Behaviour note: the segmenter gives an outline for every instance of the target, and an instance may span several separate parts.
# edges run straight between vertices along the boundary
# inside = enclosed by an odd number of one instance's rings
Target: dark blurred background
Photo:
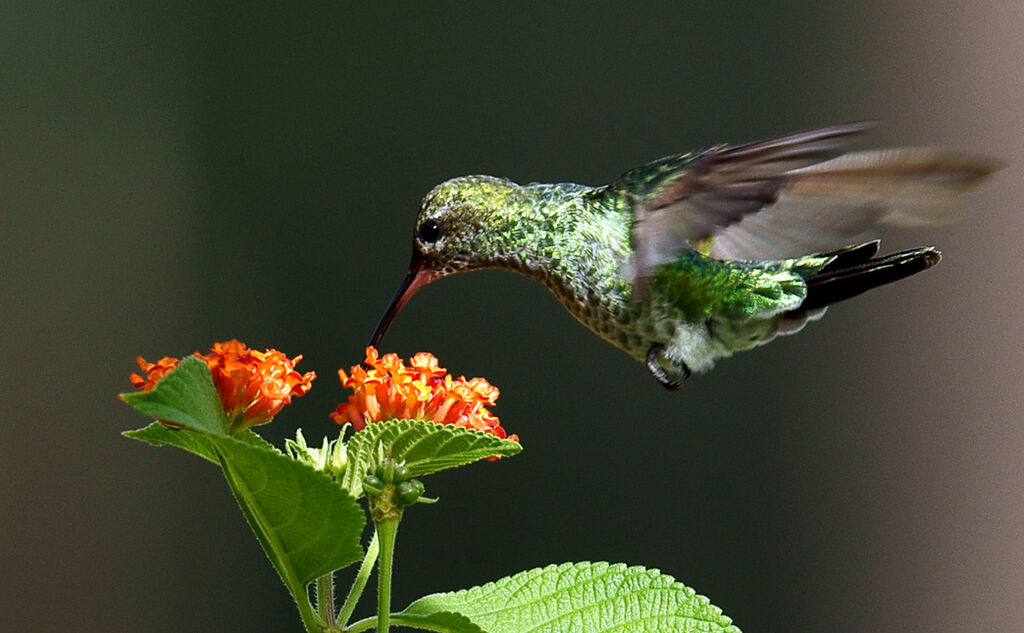
[[[232,337],[306,357],[299,368],[320,373],[316,388],[262,431],[277,444],[300,425],[312,439],[335,431],[326,414],[345,396],[333,372],[360,360],[364,343],[405,272],[413,220],[422,194],[447,177],[478,172],[529,181],[607,182],[627,168],[670,153],[857,119],[883,120],[871,144],[933,144],[989,152],[1012,164],[969,201],[970,217],[953,227],[886,234],[885,250],[935,243],[945,255],[938,269],[839,306],[801,334],[727,361],[669,394],[643,368],[578,325],[538,283],[490,270],[443,281],[416,295],[390,332],[385,348],[407,355],[429,349],[453,372],[485,376],[503,390],[496,412],[527,448],[520,457],[437,475],[427,485],[442,503],[408,513],[399,543],[395,604],[552,562],[603,559],[657,567],[708,595],[747,632],[1016,631],[1024,615],[1024,273],[1021,268],[1024,137],[1024,6],[1017,0],[962,4],[921,2],[784,2],[740,9],[719,2],[469,6],[369,7],[352,3],[5,3],[0,10],[0,347],[5,424],[0,439],[0,629],[41,631],[299,631],[299,618],[213,466],[178,451],[144,447],[118,435],[147,421],[117,401],[138,356],[183,355]]]

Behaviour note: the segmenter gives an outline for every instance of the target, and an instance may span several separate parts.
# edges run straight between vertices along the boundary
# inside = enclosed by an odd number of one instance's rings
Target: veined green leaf
[[[643,633],[740,633],[731,620],[705,598],[672,578],[657,571],[617,564],[583,562],[555,565],[523,572],[482,586],[451,593],[435,594],[419,599],[394,618],[395,623],[416,626],[443,627],[459,633],[473,633],[478,630],[488,633],[603,633],[608,631]]]
[[[412,476],[419,476],[471,463],[493,456],[511,456],[521,451],[522,447],[516,442],[499,438],[490,434],[452,425],[444,425],[422,420],[395,420],[377,423],[370,423],[362,430],[355,433],[347,443],[348,467],[344,476],[344,486],[357,497],[362,494],[362,479],[368,467],[376,458],[377,444],[382,443],[391,447],[391,457],[397,461],[404,460]]]
[[[219,461],[209,439],[209,435],[187,429],[172,428],[160,422],[154,422],[145,427],[122,433],[127,437],[134,439],[156,446],[175,446],[199,456],[209,461],[219,465]]]
[[[416,628],[422,628],[435,631],[445,631],[451,633],[487,633],[466,616],[452,612],[436,612],[426,616],[411,615],[393,616],[393,623]],[[521,631],[525,629],[515,629]]]
[[[360,538],[365,522],[365,514],[356,501],[328,476],[273,449],[230,437],[209,436],[208,440],[215,451],[239,505],[275,567],[297,600],[306,600],[305,587],[312,580],[328,572],[342,568],[363,558]]]
[[[137,410],[154,418],[179,424],[188,429],[218,435],[228,435],[227,421],[220,398],[213,383],[210,371],[204,361],[189,355],[180,361],[177,367],[167,374],[149,391],[125,393],[120,396],[122,400]]]
[[[154,422],[145,427],[122,433],[127,437],[147,443],[154,446],[174,446],[190,452],[220,466],[219,460],[207,434],[186,429],[172,428],[160,422]],[[257,434],[247,429],[233,435],[236,439],[255,446],[260,446],[273,450],[277,450]]]

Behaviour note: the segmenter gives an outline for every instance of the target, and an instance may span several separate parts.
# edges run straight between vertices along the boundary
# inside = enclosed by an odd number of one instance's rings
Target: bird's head
[[[446,181],[429,192],[422,202],[414,230],[411,261],[407,275],[382,318],[370,342],[372,346],[377,347],[394,318],[412,295],[423,286],[436,279],[458,272],[489,266],[504,247],[509,236],[502,233],[508,217],[500,211],[509,208],[510,198],[520,194],[520,187],[509,181],[488,176],[465,176]]]

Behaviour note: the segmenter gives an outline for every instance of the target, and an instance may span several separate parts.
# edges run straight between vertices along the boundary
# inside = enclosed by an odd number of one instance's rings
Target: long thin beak
[[[380,342],[391,323],[408,300],[414,293],[433,278],[434,269],[425,259],[413,257],[408,273],[380,321],[368,345],[379,348]]]

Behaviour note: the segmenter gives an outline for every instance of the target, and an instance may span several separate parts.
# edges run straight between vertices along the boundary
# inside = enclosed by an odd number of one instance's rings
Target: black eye
[[[426,243],[432,243],[437,241],[440,236],[441,229],[437,222],[431,219],[426,220],[419,226],[417,234],[420,240]]]

